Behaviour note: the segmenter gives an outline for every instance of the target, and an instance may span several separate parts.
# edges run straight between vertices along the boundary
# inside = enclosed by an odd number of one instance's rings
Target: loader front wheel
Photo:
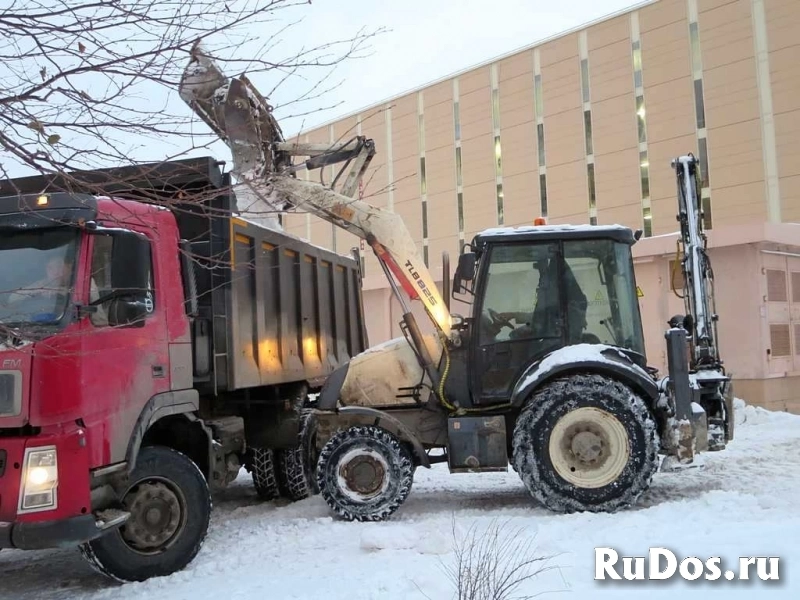
[[[320,493],[335,514],[348,521],[380,521],[388,519],[405,501],[412,487],[414,466],[410,453],[394,436],[385,430],[374,426],[355,426],[334,435],[323,447],[317,466],[317,480]]]
[[[649,486],[658,465],[659,442],[652,414],[643,399],[632,390],[620,382],[598,374],[577,374],[552,381],[535,392],[519,415],[513,435],[513,460],[515,468],[532,496],[550,510],[561,512],[611,512],[633,505]]]

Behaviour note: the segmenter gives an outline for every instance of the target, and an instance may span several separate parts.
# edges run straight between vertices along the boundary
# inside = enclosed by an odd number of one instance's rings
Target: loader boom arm
[[[399,215],[372,205],[355,196],[359,185],[375,152],[374,142],[359,135],[344,143],[324,144],[305,144],[286,141],[268,103],[244,75],[231,79],[225,76],[197,44],[180,82],[180,96],[230,148],[233,161],[232,171],[239,183],[245,185],[259,198],[277,211],[296,209],[310,213],[345,230],[366,241],[374,251],[395,290],[394,276],[412,300],[419,298],[436,328],[446,335],[450,336],[450,313],[410,233]],[[296,173],[303,169],[312,170],[341,162],[346,164],[329,185],[298,179]],[[333,188],[351,161],[350,169],[338,192]],[[293,164],[292,157],[308,157],[297,165]]]

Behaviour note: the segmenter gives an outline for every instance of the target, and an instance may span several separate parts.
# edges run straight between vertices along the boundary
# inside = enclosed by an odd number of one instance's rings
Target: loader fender
[[[552,352],[529,366],[518,380],[512,393],[511,401],[514,406],[520,406],[530,394],[544,383],[559,375],[565,375],[571,372],[592,372],[611,376],[630,386],[645,397],[653,408],[659,395],[657,383],[649,374],[626,354],[617,348],[601,344],[580,344],[562,348]]]
[[[346,362],[331,373],[326,380],[320,392],[318,399],[318,406],[320,410],[332,411],[336,409],[340,397],[340,393],[348,373],[350,363]]]
[[[383,411],[367,407],[357,407],[341,407],[335,412],[325,412],[321,410],[315,411],[314,416],[315,424],[319,435],[322,430],[326,430],[332,433],[337,429],[345,429],[353,426],[368,425],[380,427],[395,435],[402,441],[410,444],[417,459],[422,466],[430,469],[430,461],[420,441],[409,428],[398,419]]]

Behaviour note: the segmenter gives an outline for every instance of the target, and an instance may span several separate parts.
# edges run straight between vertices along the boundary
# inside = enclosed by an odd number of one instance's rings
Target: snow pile
[[[19,600],[143,600],[149,596],[171,600],[306,599],[345,600],[401,599],[408,600],[451,600],[456,590],[444,570],[456,565],[455,540],[468,541],[470,532],[486,533],[499,524],[515,536],[505,542],[524,542],[534,556],[549,557],[546,570],[516,589],[517,596],[563,598],[563,592],[575,592],[575,598],[673,600],[707,599],[800,598],[800,578],[793,575],[800,560],[800,513],[795,509],[800,492],[800,416],[763,410],[736,400],[736,439],[722,452],[705,454],[698,468],[656,475],[651,489],[635,508],[612,514],[554,514],[534,504],[515,472],[449,475],[446,464],[418,469],[410,496],[391,521],[382,523],[352,523],[334,520],[319,495],[293,504],[257,501],[249,476],[244,471],[234,485],[217,497],[209,537],[197,558],[185,571],[169,577],[120,586],[97,576],[73,549],[25,553],[6,550],[0,551],[0,598]],[[622,556],[647,556],[651,547],[669,548],[679,558],[721,556],[723,568],[738,569],[738,556],[780,557],[780,582],[759,581],[752,567],[750,581],[684,581],[678,576],[667,582],[595,581],[595,548],[611,547]]]

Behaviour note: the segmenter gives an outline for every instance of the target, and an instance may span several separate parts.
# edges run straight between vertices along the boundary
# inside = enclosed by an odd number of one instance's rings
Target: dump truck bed
[[[194,381],[201,394],[217,394],[305,380],[318,387],[332,371],[368,346],[361,297],[361,277],[358,256],[343,256],[276,229],[240,217],[229,174],[224,172],[224,164],[211,157],[191,159],[70,173],[70,180],[36,176],[0,182],[0,195],[62,191],[102,194],[167,206],[175,216],[184,248],[190,254],[198,300],[197,313],[192,322]]]

